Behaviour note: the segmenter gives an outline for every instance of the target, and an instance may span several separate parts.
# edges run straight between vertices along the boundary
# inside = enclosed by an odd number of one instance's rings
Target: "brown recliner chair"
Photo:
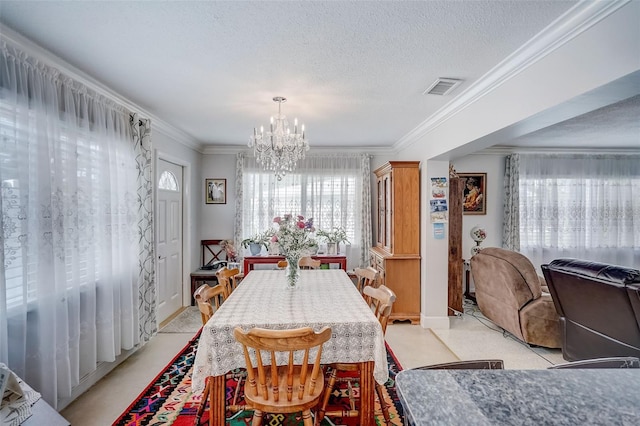
[[[608,357],[623,356],[640,357],[640,271],[625,267],[574,259],[558,259],[541,267],[560,318],[563,354],[563,358],[569,361]]]
[[[500,248],[491,247],[484,249],[471,258],[471,272],[474,280],[477,303],[480,310],[486,317],[521,340],[529,344],[551,348],[561,348],[561,340],[559,318],[550,295],[542,293],[544,283],[544,279],[538,275],[532,263],[520,253]]]

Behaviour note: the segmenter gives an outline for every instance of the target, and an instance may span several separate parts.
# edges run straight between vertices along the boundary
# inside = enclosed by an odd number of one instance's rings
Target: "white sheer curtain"
[[[54,407],[62,400],[69,397],[81,378],[94,370],[100,361],[114,361],[123,349],[133,348],[140,340],[138,316],[139,296],[137,170],[128,111],[4,42],[0,54],[0,203],[2,227],[0,281],[0,359],[34,388]]]
[[[570,257],[640,268],[640,155],[543,155],[521,154],[519,169],[519,192],[520,250],[537,266],[561,257]]]
[[[252,155],[238,154],[237,170],[236,242],[274,226],[273,218],[287,213],[300,214],[308,218],[313,218],[315,228],[328,230],[336,226],[344,227],[351,243],[347,248],[347,258],[348,268],[364,265],[368,263],[368,250],[371,244],[370,156],[358,154],[331,155],[313,154],[299,162],[296,170],[278,181],[272,172],[264,172]]]

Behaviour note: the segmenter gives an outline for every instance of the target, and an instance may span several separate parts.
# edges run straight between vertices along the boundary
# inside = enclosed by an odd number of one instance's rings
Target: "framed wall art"
[[[458,173],[459,177],[465,179],[465,185],[463,193],[463,214],[468,215],[486,215],[486,173]]]
[[[209,178],[205,180],[205,196],[206,204],[226,204],[226,194],[227,190],[226,185],[226,179],[222,178]]]

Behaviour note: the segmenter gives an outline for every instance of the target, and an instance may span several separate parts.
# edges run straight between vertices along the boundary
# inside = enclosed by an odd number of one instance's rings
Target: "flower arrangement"
[[[222,240],[220,243],[220,247],[224,249],[226,253],[227,260],[230,262],[236,262],[237,260],[237,252],[234,246],[234,242],[231,240]]]
[[[271,242],[277,242],[281,252],[288,260],[297,262],[302,256],[309,255],[317,244],[310,234],[316,231],[313,225],[313,218],[306,219],[300,215],[294,216],[289,213],[281,217],[280,216],[273,218],[273,222],[278,224],[278,228],[271,238]]]
[[[347,236],[345,229],[342,227],[333,227],[331,231],[317,230],[317,236],[325,238],[328,243],[340,243],[344,242],[346,243],[350,243]]]

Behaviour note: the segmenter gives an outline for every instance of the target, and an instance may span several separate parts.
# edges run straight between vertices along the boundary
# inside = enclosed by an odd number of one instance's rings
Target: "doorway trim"
[[[158,149],[154,149],[154,168],[153,172],[154,176],[153,194],[154,198],[154,249],[157,254],[157,241],[156,237],[157,227],[155,216],[158,211],[157,179],[158,161],[162,160],[173,163],[183,168],[182,209],[182,275],[181,279],[182,285],[182,307],[190,306],[190,290],[191,250],[191,236],[188,228],[186,225],[190,213],[191,197],[192,197],[190,189],[191,185],[191,163],[162,151]],[[157,272],[157,255],[154,259],[154,267]],[[156,291],[156,305],[157,299],[158,292]],[[157,279],[156,281],[156,289],[157,291]]]

